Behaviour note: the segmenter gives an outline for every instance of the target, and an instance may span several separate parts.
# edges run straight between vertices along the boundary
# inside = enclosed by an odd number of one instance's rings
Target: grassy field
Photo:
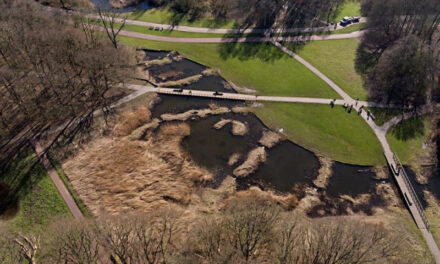
[[[130,19],[142,21],[162,24],[181,25],[197,27],[220,28],[233,28],[235,23],[232,21],[226,21],[213,18],[203,18],[192,20],[187,16],[185,16],[176,13],[167,8],[161,9],[154,8],[149,10],[143,11],[137,11],[129,14],[128,18]]]
[[[299,63],[283,53],[275,47],[269,44],[193,44],[161,42],[144,40],[133,38],[121,37],[121,42],[130,45],[152,49],[167,50],[176,50],[187,57],[191,59],[215,69],[218,69],[225,78],[240,86],[254,89],[261,95],[295,96],[308,97],[333,98],[340,98],[328,85]]]
[[[13,230],[24,232],[35,230],[41,230],[48,225],[51,218],[64,215],[70,215],[68,208],[64,202],[50,179],[47,175],[45,169],[39,164],[31,171],[29,175],[25,175],[32,165],[36,160],[35,155],[31,154],[22,158],[6,172],[1,175],[0,179],[10,187],[17,195],[18,202],[17,207],[18,211],[16,215],[6,218],[6,224],[10,226]]]
[[[213,18],[204,18],[192,19],[186,15],[178,14],[167,8],[161,9],[157,8],[147,10],[143,11],[137,11],[127,14],[129,19],[162,24],[180,25],[187,26],[199,27],[216,28],[234,28],[236,22],[229,20],[224,20]],[[348,1],[344,4],[335,20],[335,21],[339,21],[345,16],[360,16],[360,1],[346,0]]]
[[[358,39],[345,39],[343,40],[331,40],[310,42],[301,49],[297,51],[298,54],[317,68],[338,85],[353,98],[359,98],[364,101],[367,97],[367,93],[363,86],[361,76],[355,71],[354,64],[358,43]]]
[[[364,29],[364,27],[367,25],[364,23],[360,23],[356,24],[353,25],[349,26],[348,26],[344,28],[336,30],[331,32],[333,34],[346,34],[350,33]]]
[[[429,120],[425,118],[413,118],[404,121],[399,124],[395,126],[388,132],[387,137],[392,150],[397,153],[402,163],[406,163],[412,158],[421,150],[423,143],[427,137],[430,133],[430,127]]]
[[[276,129],[283,128],[286,135],[293,141],[314,152],[331,158],[338,161],[355,164],[372,165],[382,165],[386,162],[383,157],[381,147],[373,132],[366,123],[353,112],[350,114],[346,113],[342,107],[338,106],[332,108],[326,105],[313,105],[281,103],[264,103],[264,108],[257,108],[256,113],[265,123],[271,127]]]
[[[360,0],[347,0],[343,7],[341,8],[340,12],[337,17],[336,16],[335,22],[339,22],[343,17],[348,16],[361,16],[360,9]]]

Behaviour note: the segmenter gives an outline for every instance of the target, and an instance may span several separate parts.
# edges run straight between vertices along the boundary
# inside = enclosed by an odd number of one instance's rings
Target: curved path
[[[185,26],[165,24],[146,22],[143,21],[126,19],[125,24],[129,25],[133,25],[146,27],[154,29],[172,30],[186,32],[198,33],[202,33],[225,34],[243,34],[254,33],[263,34],[268,32],[268,29],[256,28],[250,28],[240,29],[234,28],[230,29],[214,28],[199,27]],[[365,17],[361,17],[359,23],[351,24],[344,27],[338,24],[337,24],[336,28],[333,26],[329,26],[310,28],[299,28],[277,29],[269,29],[269,33],[299,33],[318,32],[322,32],[333,31],[341,29],[355,25],[361,23],[365,23],[368,19]],[[95,15],[89,15],[88,17],[95,20],[100,20],[99,16]],[[119,23],[123,23],[125,19],[117,18],[114,20]]]
[[[136,38],[149,40],[166,42],[185,43],[239,43],[248,42],[252,43],[261,42],[270,42],[274,41],[289,42],[297,42],[315,40],[325,40],[344,39],[359,38],[363,33],[362,31],[358,31],[347,34],[316,35],[306,36],[284,37],[243,37],[233,38],[229,37],[221,38],[188,38],[174,37],[160,36],[129,31],[121,30],[119,35],[123,36]],[[103,27],[95,26],[96,29],[103,31]]]

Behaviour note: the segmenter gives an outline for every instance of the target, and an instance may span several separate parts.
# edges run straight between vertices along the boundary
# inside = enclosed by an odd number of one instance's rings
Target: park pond
[[[120,13],[137,11],[150,9],[150,5],[149,7],[148,1],[143,1],[139,4],[135,5],[129,5],[125,7],[121,8],[115,8],[111,5],[109,0],[89,0],[94,6],[96,8],[100,8],[104,10],[109,10],[113,12],[118,12]],[[125,2],[129,2],[131,1],[127,1]],[[135,2],[137,1],[133,1],[131,2]]]
[[[324,165],[322,159],[312,152],[288,140],[282,135],[282,131],[272,131],[250,110],[242,110],[263,106],[253,103],[248,103],[237,101],[166,95],[159,95],[160,100],[152,110],[153,117],[160,118],[168,114],[176,115],[193,110],[199,110],[213,108],[229,108],[228,112],[220,114],[193,117],[183,120],[190,125],[191,133],[182,142],[183,148],[198,165],[214,173],[214,180],[209,184],[213,187],[218,187],[226,176],[235,176],[239,189],[243,190],[256,186],[263,190],[273,191],[281,195],[293,193],[302,199],[306,194],[307,190],[311,190],[322,201],[321,205],[313,208],[308,212],[309,216],[337,215],[360,211],[367,214],[373,214],[375,207],[386,206],[388,202],[383,199],[384,192],[398,192],[394,183],[386,170],[383,177],[378,177],[376,171],[373,167],[353,165],[330,161],[327,180],[323,186],[315,184],[315,180],[322,175],[321,169]],[[201,75],[195,81],[177,86],[179,88],[195,90],[206,90],[224,92],[235,92],[231,85],[218,74],[202,74],[206,67],[185,58],[178,59],[145,67],[149,81],[158,84],[190,77],[196,75]],[[145,60],[161,61],[168,56],[166,52],[145,50]],[[280,135],[281,139],[268,146],[262,143],[262,137],[269,132]],[[249,156],[261,149],[263,154],[258,155],[255,162],[250,162],[252,166],[243,174],[238,172],[244,164],[249,164]],[[426,186],[418,188],[435,192],[436,188],[430,185],[440,185],[440,181],[436,178]],[[246,127],[246,131],[240,134],[234,133],[234,122],[241,124]]]

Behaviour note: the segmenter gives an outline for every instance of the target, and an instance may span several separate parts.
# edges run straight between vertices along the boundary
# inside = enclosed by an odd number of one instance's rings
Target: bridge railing
[[[396,163],[397,167],[397,171],[398,175],[400,175],[404,181],[405,184],[410,193],[410,195],[424,223],[426,229],[430,230],[430,224],[427,218],[423,208],[421,204],[417,194],[414,189],[413,186],[409,180],[408,176],[403,166],[395,153],[393,155],[394,162]]]

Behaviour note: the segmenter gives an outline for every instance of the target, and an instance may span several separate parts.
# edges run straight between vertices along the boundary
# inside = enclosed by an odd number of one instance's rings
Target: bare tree
[[[94,264],[101,263],[99,254],[100,246],[100,242],[95,232],[88,222],[81,222],[64,219],[61,221],[55,223],[55,228],[51,229],[49,253],[48,251],[47,258],[52,263],[77,264]]]
[[[138,262],[141,263],[155,264],[162,263],[167,263],[167,258],[170,254],[173,247],[176,234],[178,230],[178,226],[176,220],[176,216],[167,210],[162,210],[157,213],[144,216],[137,216],[134,225],[134,230],[137,242]]]
[[[22,256],[27,260],[29,264],[36,264],[37,262],[37,257],[36,259],[37,254],[40,249],[40,237],[32,234],[28,236],[25,236],[21,234],[19,234],[19,235],[15,240],[15,242],[19,245]]]
[[[0,167],[4,168],[16,155],[29,146],[29,142],[45,135],[49,135],[46,151],[56,143],[69,143],[71,139],[91,126],[95,111],[102,109],[107,113],[110,105],[120,94],[117,87],[131,76],[131,52],[125,48],[114,49],[113,45],[104,39],[95,37],[87,28],[80,29],[73,27],[69,21],[69,17],[57,12],[48,12],[32,1],[16,0],[18,1],[6,0],[0,2],[0,82]]]
[[[107,11],[103,11],[100,7],[98,10],[99,20],[99,22],[101,22],[108,37],[111,42],[116,49],[118,48],[118,36],[121,30],[125,27],[127,16],[122,17],[117,14],[118,13]]]
[[[249,263],[252,259],[257,258],[259,254],[263,254],[265,250],[267,250],[273,229],[273,226],[279,214],[279,209],[273,204],[267,200],[245,198],[238,201],[231,202],[226,210],[224,220],[223,218],[224,231],[228,240],[232,247],[244,257],[245,263]]]
[[[96,230],[99,235],[99,238],[102,243],[104,247],[112,256],[118,263],[125,264],[130,264],[135,263],[136,258],[137,254],[137,248],[135,239],[136,237],[132,219],[126,217],[121,216],[117,217],[108,217],[104,220],[102,220],[97,223]]]

